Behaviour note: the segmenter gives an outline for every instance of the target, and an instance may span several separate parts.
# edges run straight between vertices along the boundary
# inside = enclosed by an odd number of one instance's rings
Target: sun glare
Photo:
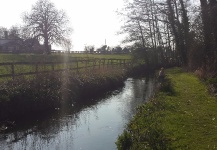
[[[90,1],[90,0],[69,1],[55,0],[51,0],[55,5],[59,9],[61,9],[65,11],[70,20],[70,24],[73,29],[73,33],[72,33],[71,37],[73,48],[72,50],[79,51],[84,50],[84,45],[94,45],[95,47],[99,47],[105,44],[105,38],[108,45],[113,46],[119,45],[122,37],[116,35],[116,34],[120,28],[120,23],[117,16],[115,11],[123,6],[123,0],[94,0]],[[1,22],[0,26],[3,27],[9,28],[14,25],[22,25],[22,18],[21,20],[22,13],[27,12],[31,9],[32,5],[38,0],[21,0],[17,1],[13,1],[13,5],[11,5],[10,1],[2,1],[1,6],[0,13]],[[61,47],[53,46],[52,47],[57,49],[61,49]]]

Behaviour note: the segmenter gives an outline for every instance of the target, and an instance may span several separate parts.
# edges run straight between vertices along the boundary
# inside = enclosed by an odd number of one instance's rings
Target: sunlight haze
[[[123,0],[90,0],[92,1],[86,0],[79,0],[75,1],[75,0],[70,1],[60,0],[49,0],[54,3],[56,8],[59,10],[61,9],[65,11],[70,21],[70,27],[74,28],[72,34],[71,39],[73,46],[72,50],[77,51],[84,50],[84,45],[93,45],[97,48],[105,44],[105,38],[107,46],[115,46],[119,45],[124,36],[116,35],[121,26],[120,21],[116,13],[116,10],[120,10],[123,5]],[[11,0],[1,2],[0,16],[1,20],[0,27],[4,27],[9,28],[14,25],[22,25],[22,13],[30,11],[32,7],[36,2],[38,0],[21,0],[17,1]],[[53,49],[61,49],[61,48],[54,46],[53,45]]]

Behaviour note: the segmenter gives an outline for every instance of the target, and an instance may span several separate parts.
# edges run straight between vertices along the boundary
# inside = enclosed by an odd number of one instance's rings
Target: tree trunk
[[[201,4],[202,16],[203,26],[204,38],[205,52],[205,56],[209,57],[210,55],[211,57],[212,45],[211,40],[212,42],[211,33],[210,20],[209,11],[208,7],[207,0],[200,0]],[[203,59],[205,59],[205,63],[207,62],[206,58]]]
[[[214,41],[215,46],[214,44],[215,51],[217,51],[217,0],[210,0],[209,6],[210,10],[211,18],[210,18],[213,31]]]
[[[170,24],[171,28],[174,38],[177,52],[180,54],[181,53],[180,42],[180,41],[177,30],[176,31],[175,17],[174,15],[175,13],[171,3],[171,0],[167,0],[168,10],[169,10],[168,15],[168,20]]]
[[[188,62],[188,60],[187,56],[188,58],[189,43],[189,20],[187,14],[186,8],[185,8],[183,0],[179,0],[181,5],[182,15],[182,21],[184,34],[184,38],[182,42],[183,42],[183,47],[185,48],[181,51],[183,51],[183,55],[186,66]]]
[[[149,63],[147,52],[145,48],[145,41],[143,33],[142,28],[140,24],[140,23],[139,19],[137,22],[139,27],[140,32],[142,41],[142,45],[143,49],[145,52],[145,61],[148,65]]]
[[[180,23],[179,18],[180,18],[178,5],[177,5],[176,1],[174,1],[175,11],[174,9],[171,0],[167,0],[168,10],[169,10],[168,19],[170,23],[173,35],[174,35],[175,42],[176,44],[176,48],[179,54],[181,62],[182,62],[184,66],[187,66],[188,62],[187,54],[188,50],[188,40],[189,28],[189,24],[188,19],[187,12],[184,6],[183,0],[179,0],[179,1],[181,5],[181,10],[182,18],[181,16],[182,21]],[[176,16],[173,15],[175,14]]]
[[[44,37],[44,42],[45,52],[46,54],[50,54],[51,53],[49,44],[48,40],[48,36],[46,34]]]

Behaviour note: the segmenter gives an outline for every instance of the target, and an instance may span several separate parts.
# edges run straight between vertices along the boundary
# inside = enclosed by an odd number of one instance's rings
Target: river
[[[14,130],[0,134],[0,149],[7,150],[115,150],[116,146],[115,143],[119,134],[123,132],[125,126],[136,112],[136,107],[141,104],[147,102],[153,92],[155,85],[155,80],[152,78],[142,78],[138,79],[128,78],[125,82],[124,87],[110,93],[98,99],[94,99],[88,104],[84,104],[81,106],[72,105],[72,106],[60,109],[57,108],[54,114],[45,116],[41,116],[40,119],[36,119],[28,122],[24,121],[19,122]]]

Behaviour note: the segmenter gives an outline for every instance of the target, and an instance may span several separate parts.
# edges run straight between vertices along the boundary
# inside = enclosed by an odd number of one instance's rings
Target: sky
[[[97,48],[105,44],[105,39],[108,46],[114,46],[121,45],[121,40],[124,38],[123,35],[117,35],[117,33],[120,29],[122,23],[116,12],[117,10],[121,10],[124,4],[123,0],[49,0],[54,3],[57,9],[61,9],[65,11],[70,21],[70,26],[73,30],[71,38],[72,44],[73,45],[72,50],[76,51],[80,51],[84,50],[84,45],[93,45]],[[6,0],[1,2],[0,17],[1,21],[0,23],[0,27],[4,27],[9,28],[14,25],[22,25],[22,19],[21,17],[23,12],[29,12],[34,4],[35,4],[37,0]],[[52,45],[53,49],[62,49],[61,47],[57,47]]]

